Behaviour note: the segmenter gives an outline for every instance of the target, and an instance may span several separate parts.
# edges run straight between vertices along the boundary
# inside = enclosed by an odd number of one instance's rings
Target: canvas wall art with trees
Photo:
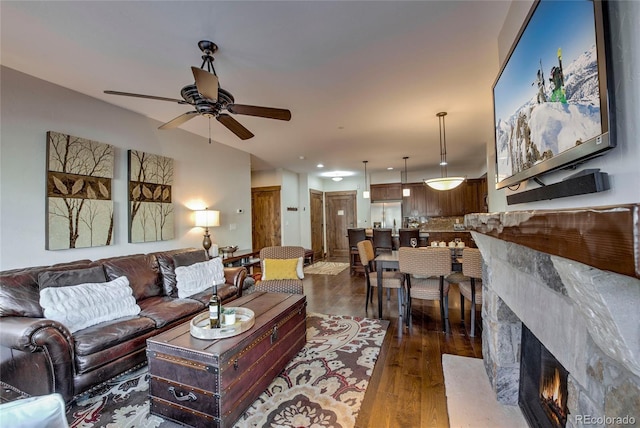
[[[112,194],[111,190],[114,167],[114,149],[111,145],[57,132],[49,131],[47,135],[47,195],[46,250],[53,250],[112,245],[113,241],[114,219]]]
[[[172,201],[173,165],[173,159],[162,156],[134,150],[128,150],[129,176],[129,242],[133,243],[168,240],[174,238],[174,211]]]

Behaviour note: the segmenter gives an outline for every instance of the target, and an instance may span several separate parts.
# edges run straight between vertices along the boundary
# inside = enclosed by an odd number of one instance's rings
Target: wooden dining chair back
[[[415,239],[416,247],[420,246],[419,245],[419,229],[411,228],[400,228],[399,231],[399,247],[412,247],[411,242],[411,238]]]
[[[304,247],[294,246],[272,246],[270,247],[264,247],[260,252],[260,260],[262,279],[254,285],[256,291],[274,292],[298,294],[304,294],[303,285],[303,281],[304,275],[303,271],[305,251]],[[283,263],[277,263],[284,260],[288,261],[288,267],[283,266]],[[293,264],[294,270],[290,269]],[[292,260],[296,260],[295,264]],[[274,260],[277,262],[270,262]]]
[[[404,274],[407,290],[407,321],[409,325],[411,318],[411,298],[426,300],[439,300],[441,317],[444,332],[448,330],[448,303],[449,283],[445,281],[445,277],[451,273],[451,254],[449,248],[418,248],[402,247],[398,249],[399,259],[399,271]]]
[[[373,244],[375,255],[377,255],[383,252],[391,252],[393,249],[393,245],[392,230],[389,228],[373,228]]]
[[[366,287],[365,312],[367,312],[369,302],[373,297],[372,287],[378,287],[378,276],[374,261],[375,257],[373,246],[370,240],[365,240],[358,243],[357,246],[359,252],[359,256],[365,271]],[[406,307],[406,296],[404,284],[404,276],[397,271],[382,271],[382,282],[381,287],[389,289],[397,289],[398,301],[398,306],[399,316],[405,317]]]
[[[366,230],[363,228],[347,228],[349,244],[350,256],[350,272],[352,275],[358,273],[364,272],[362,264],[360,260],[358,252],[357,243],[361,241],[366,240]]]
[[[465,298],[471,302],[470,315],[470,336],[475,337],[475,325],[476,305],[482,305],[483,301],[482,288],[482,256],[479,249],[473,248],[465,248],[462,252],[462,271],[463,277],[458,283],[460,293],[461,297],[460,301],[461,305],[461,319],[464,324],[464,313],[465,315],[464,302]]]

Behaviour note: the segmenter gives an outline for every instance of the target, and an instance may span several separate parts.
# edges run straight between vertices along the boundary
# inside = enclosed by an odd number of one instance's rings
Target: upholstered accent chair
[[[476,305],[482,305],[483,301],[482,288],[482,256],[479,249],[473,248],[465,248],[462,253],[462,274],[465,276],[458,282],[461,298],[461,318],[463,322],[465,313],[464,304],[465,298],[471,302],[470,319],[470,336],[475,337],[475,325]]]
[[[402,247],[398,249],[399,261],[399,271],[405,275],[408,292],[407,307],[407,325],[411,320],[411,302],[412,298],[427,300],[439,300],[443,331],[448,331],[448,300],[449,284],[444,278],[451,273],[451,254],[449,248],[420,248]]]
[[[65,412],[65,402],[61,394],[55,393],[45,395],[35,396],[0,404],[0,422],[6,423],[8,426],[26,428],[69,428]]]
[[[303,271],[305,252],[304,247],[294,246],[273,246],[261,249],[260,254],[260,261],[262,277],[255,285],[255,291],[276,292],[298,294],[304,294],[303,281],[304,276]],[[292,270],[288,268],[283,267],[282,261],[291,261],[297,260]],[[275,263],[270,261],[275,259]]]
[[[375,256],[373,246],[370,240],[363,240],[357,244],[360,258],[365,270],[366,286],[365,312],[368,310],[368,303],[373,298],[372,287],[379,287],[377,271],[374,260]],[[405,317],[406,296],[404,284],[404,276],[397,271],[382,271],[382,287],[388,289],[397,289],[398,305],[399,317]]]

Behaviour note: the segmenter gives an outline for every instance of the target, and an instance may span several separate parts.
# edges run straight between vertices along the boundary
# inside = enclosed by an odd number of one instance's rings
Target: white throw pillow
[[[221,259],[218,257],[207,261],[195,263],[188,266],[180,266],[175,268],[178,294],[178,298],[185,298],[212,288],[214,284],[219,285],[225,283],[224,268]]]
[[[299,256],[296,268],[296,272],[299,279],[304,279],[304,258]],[[266,271],[266,268],[263,262],[262,266],[261,279],[263,280],[267,280],[269,279]]]
[[[110,282],[96,283],[88,283],[71,286],[43,288],[40,292],[40,304],[44,311],[44,317],[60,322],[65,325],[72,333],[93,325],[123,317],[137,315],[141,310],[135,299],[127,277],[121,276]]]

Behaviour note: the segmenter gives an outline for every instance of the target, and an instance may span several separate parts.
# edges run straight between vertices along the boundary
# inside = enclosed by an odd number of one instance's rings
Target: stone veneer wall
[[[622,426],[620,417],[640,425],[640,279],[598,270],[577,262],[533,250],[524,246],[478,233],[471,232],[485,260],[483,280],[483,356],[488,376],[498,399],[502,403],[516,405],[518,398],[521,327],[523,322],[552,353],[569,372],[568,389],[569,427]]]

